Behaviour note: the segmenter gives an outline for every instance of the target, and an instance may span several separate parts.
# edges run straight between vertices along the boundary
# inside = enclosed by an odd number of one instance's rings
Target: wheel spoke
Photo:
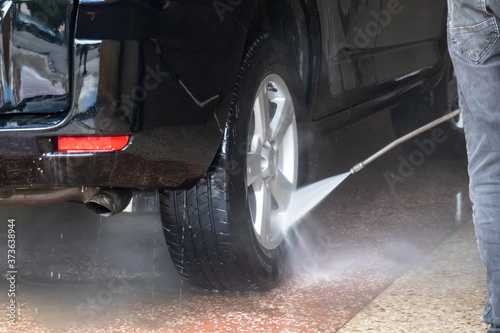
[[[277,168],[275,176],[270,183],[270,187],[271,193],[273,197],[276,201],[278,205],[278,211],[285,211],[289,204],[294,187],[293,185],[287,178],[279,168]]]
[[[264,241],[269,243],[270,242],[272,237],[273,237],[272,222],[273,222],[271,218],[273,214],[270,212],[272,211],[271,196],[269,190],[266,191],[267,195],[267,199],[264,203],[265,214],[262,221],[260,234]]]
[[[270,126],[271,134],[271,141],[275,142],[277,148],[280,146],[288,130],[292,124],[293,120],[294,113],[293,104],[290,98],[275,98],[272,102],[277,104],[277,110],[275,115],[271,122]]]
[[[253,152],[249,152],[247,155],[247,186],[249,186],[253,185],[258,178],[262,176],[261,165],[261,155],[258,153]]]
[[[256,206],[255,223],[254,227],[258,234],[266,238],[266,232],[270,231],[270,225],[271,202],[271,196],[269,191],[264,183],[261,183],[262,185],[259,191],[255,191],[256,201]]]
[[[269,134],[270,113],[270,109],[269,98],[267,93],[267,89],[263,86],[258,92],[256,100],[254,104],[255,126],[255,130],[254,135],[258,136],[260,143],[263,144]]]

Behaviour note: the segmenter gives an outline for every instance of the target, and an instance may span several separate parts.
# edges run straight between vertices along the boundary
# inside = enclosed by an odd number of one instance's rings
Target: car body
[[[211,4],[201,1],[172,1],[170,7],[163,11],[158,8],[162,1],[81,1],[77,6],[71,1],[52,1],[68,5],[61,19],[66,24],[64,50],[69,52],[58,73],[65,88],[59,97],[71,95],[63,105],[49,110],[1,112],[0,141],[2,172],[0,182],[1,188],[94,186],[135,187],[176,187],[192,185],[208,169],[218,149],[223,134],[220,128],[226,119],[252,13],[256,8],[256,1],[245,2],[233,7],[227,2],[224,13],[217,13]],[[343,1],[310,3],[302,18],[309,17],[309,21],[292,22],[282,30],[298,30],[297,55],[302,61],[304,85],[308,92],[311,120],[332,123],[337,127],[351,120],[342,114],[369,100],[385,100],[410,89],[423,89],[443,67],[446,56],[444,35],[445,23],[445,2],[429,0],[427,4],[401,1],[399,14],[391,14],[389,26],[380,28],[380,33],[368,42],[363,40],[376,20],[376,12],[388,7],[389,1]],[[76,155],[58,152],[52,143],[60,135],[133,135],[126,148],[118,152]],[[164,57],[198,100],[217,99],[201,108],[170,76],[158,60],[153,39],[159,40],[165,51]],[[90,43],[88,75],[78,75],[79,53],[84,42]],[[46,37],[34,31],[30,44],[48,44]],[[23,63],[13,70],[27,71],[29,66]],[[51,5],[45,10],[40,6],[39,10],[49,17]],[[27,94],[22,100],[40,97]],[[54,95],[49,88],[43,94]],[[365,108],[361,113],[374,112]],[[43,16],[35,11],[32,16]],[[357,35],[355,27],[362,29]],[[69,22],[75,16],[76,23]]]
[[[432,96],[447,75],[446,24],[446,0],[337,0],[333,1],[197,0],[61,0],[27,1],[2,1],[2,94],[0,102],[0,198],[1,205],[60,201],[79,193],[85,198],[102,189],[124,200],[109,212],[116,213],[123,209],[133,188],[160,188],[174,191],[193,188],[210,169],[221,150],[221,144],[228,135],[228,126],[235,89],[251,36],[269,34],[286,44],[299,76],[307,114],[301,122],[311,136],[320,136],[384,108],[415,96]],[[61,149],[64,139],[83,138],[126,137],[122,145],[102,151],[94,147],[83,151],[75,148]],[[434,99],[431,106],[438,110],[445,110],[445,97]]]

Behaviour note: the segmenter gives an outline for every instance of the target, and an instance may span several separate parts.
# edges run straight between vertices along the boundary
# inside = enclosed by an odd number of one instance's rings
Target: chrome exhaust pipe
[[[86,208],[101,216],[108,217],[122,212],[128,205],[132,197],[133,191],[132,189],[120,188],[104,188],[86,187],[82,187],[81,192],[81,198]]]

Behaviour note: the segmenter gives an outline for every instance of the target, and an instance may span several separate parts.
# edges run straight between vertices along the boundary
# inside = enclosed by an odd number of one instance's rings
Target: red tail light
[[[120,150],[126,147],[130,137],[128,136],[94,136],[88,137],[84,136],[74,137],[65,136],[63,137],[58,137],[58,151],[69,152],[107,152]]]

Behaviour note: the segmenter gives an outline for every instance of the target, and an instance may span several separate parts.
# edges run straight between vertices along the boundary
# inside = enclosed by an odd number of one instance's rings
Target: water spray
[[[345,180],[349,176],[358,172],[374,161],[394,148],[414,137],[447,121],[458,116],[461,112],[460,108],[435,120],[421,127],[398,139],[389,144],[365,160],[352,167],[349,172],[331,177],[300,189],[292,194],[283,229],[287,230],[305,215]]]

